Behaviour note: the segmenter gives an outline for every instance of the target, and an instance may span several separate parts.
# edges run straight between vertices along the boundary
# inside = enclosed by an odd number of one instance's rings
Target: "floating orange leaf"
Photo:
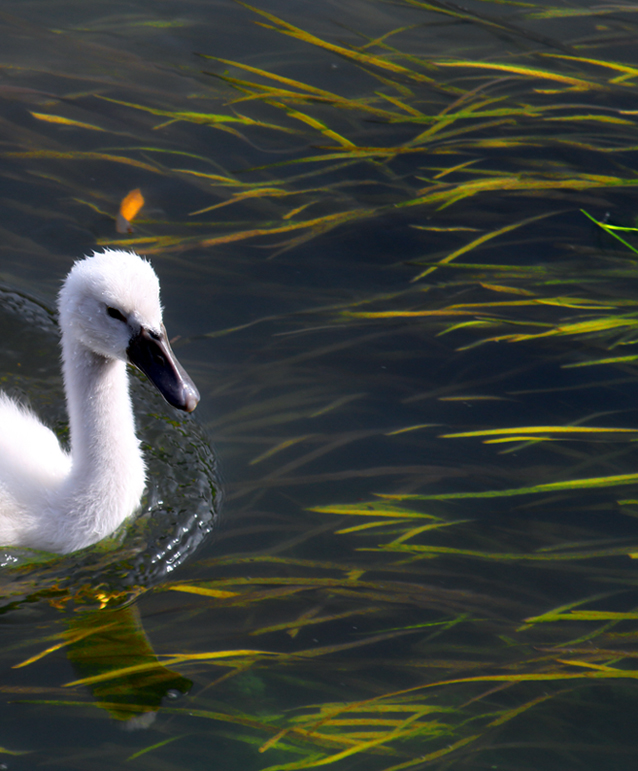
[[[139,188],[129,192],[122,201],[120,205],[120,209],[116,221],[116,229],[118,233],[132,233],[133,229],[131,225],[131,222],[145,203],[144,199]]]

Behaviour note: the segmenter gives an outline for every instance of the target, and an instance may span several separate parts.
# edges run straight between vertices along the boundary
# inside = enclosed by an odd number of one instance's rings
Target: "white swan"
[[[108,250],[76,262],[64,282],[58,302],[62,342],[63,375],[70,426],[70,452],[64,451],[54,433],[27,409],[0,392],[0,546],[22,546],[64,554],[88,546],[111,534],[139,505],[145,484],[145,465],[136,435],[126,368],[128,360],[145,373],[171,405],[187,412],[194,410],[200,394],[171,351],[163,324],[157,276],[149,263],[134,253]]]

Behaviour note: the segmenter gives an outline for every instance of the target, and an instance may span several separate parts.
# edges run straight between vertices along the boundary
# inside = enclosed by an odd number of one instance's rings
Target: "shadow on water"
[[[627,228],[636,225],[636,12],[632,7],[579,4],[359,0],[348,3],[216,2],[0,4],[6,40],[0,60],[2,387],[30,402],[64,438],[66,430],[53,315],[54,295],[73,258],[105,245],[148,253],[161,279],[173,345],[203,395],[194,419],[173,413],[141,378],[134,381],[135,407],[152,474],[143,514],[102,545],[62,558],[4,549],[0,586],[0,762],[10,768],[111,769],[125,762],[144,768],[337,769],[624,769],[635,760],[637,490],[636,461],[636,235]],[[136,187],[146,200],[129,233],[115,232],[119,204]],[[214,442],[226,482],[223,518],[219,517],[218,476],[208,437]]]

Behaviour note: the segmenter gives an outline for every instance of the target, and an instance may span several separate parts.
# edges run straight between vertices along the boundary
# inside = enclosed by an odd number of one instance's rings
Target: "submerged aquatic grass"
[[[476,196],[537,195],[542,191],[569,191],[575,204],[583,191],[635,187],[635,175],[615,159],[635,150],[635,114],[614,102],[618,87],[632,93],[635,67],[576,54],[519,50],[508,63],[402,53],[398,40],[411,29],[394,31],[392,47],[384,37],[361,46],[338,45],[305,31],[263,9],[241,3],[263,27],[356,64],[370,78],[371,90],[359,97],[345,96],[265,69],[200,52],[201,60],[226,69],[203,71],[212,83],[201,98],[214,105],[213,110],[184,109],[184,105],[147,103],[132,98],[101,92],[65,98],[69,113],[92,106],[96,98],[112,105],[131,126],[131,137],[142,126],[142,147],[127,147],[124,141],[108,149],[94,141],[109,128],[64,115],[32,111],[33,117],[45,125],[78,132],[94,149],[80,150],[37,146],[33,131],[27,148],[16,138],[16,148],[4,150],[6,158],[67,162],[92,161],[127,165],[193,185],[209,196],[209,203],[190,213],[204,230],[221,228],[225,232],[193,237],[186,222],[171,221],[169,234],[159,220],[147,222],[156,238],[170,235],[171,241],[156,241],[153,253],[199,249],[246,239],[269,243],[269,236],[303,231],[303,238],[316,238],[331,228],[365,218],[384,216],[403,207],[440,210]],[[222,130],[249,144],[265,132],[271,132],[274,142],[291,141],[307,149],[275,163],[241,169],[221,169],[219,162],[204,153],[191,153],[196,166],[176,166],[162,155],[185,152],[168,135],[179,123],[185,132],[191,124]],[[410,3],[427,14],[438,14],[536,39],[532,33],[492,17],[457,11],[443,4]],[[526,147],[560,155],[570,149],[593,159],[577,169],[559,161],[540,171],[529,162]],[[201,221],[202,216],[230,203],[247,205],[252,226],[233,232],[223,218]],[[336,161],[341,170],[363,166],[371,179],[357,182],[348,197],[332,176]],[[441,266],[518,226],[512,224],[478,237],[441,262]],[[259,197],[291,198],[290,205],[265,222],[260,216]],[[372,207],[359,204],[369,184],[378,187],[374,198],[384,202]],[[362,120],[377,126],[375,141],[361,139]],[[402,128],[402,140],[385,145],[386,127]],[[396,164],[411,155],[412,172],[406,176]],[[304,183],[310,175],[324,178],[324,183],[309,189]],[[414,278],[420,281],[434,270],[431,266]],[[305,211],[310,207],[324,209],[319,217]],[[540,37],[546,45],[562,48],[557,42]],[[549,209],[538,218],[556,213]],[[450,160],[442,167],[435,160]],[[288,245],[298,244],[299,234]],[[309,163],[317,170],[305,171]]]
[[[240,472],[227,491],[233,519],[219,535],[219,549],[154,587],[127,584],[125,564],[97,586],[94,575],[56,562],[46,574],[21,565],[4,573],[0,589],[6,612],[26,602],[55,611],[55,628],[9,639],[0,651],[5,666],[37,681],[38,668],[65,654],[78,675],[37,691],[2,685],[6,699],[64,715],[94,709],[122,722],[148,720],[165,739],[143,731],[125,758],[177,768],[200,764],[214,742],[223,760],[265,770],[360,766],[381,771],[497,765],[523,741],[542,749],[547,728],[588,704],[595,719],[598,697],[636,679],[635,531],[616,522],[638,517],[633,420],[624,402],[615,415],[617,389],[635,380],[638,309],[632,286],[636,271],[632,227],[602,217],[635,196],[635,66],[607,56],[606,33],[595,28],[610,10],[516,4],[506,19],[491,2],[474,11],[450,3],[409,1],[421,24],[461,24],[517,42],[505,55],[470,46],[457,56],[415,47],[414,24],[376,35],[311,32],[262,8],[241,4],[248,19],[310,51],[359,68],[359,90],[304,82],[289,69],[218,58],[204,49],[189,71],[197,90],[143,87],[130,75],[117,81],[87,72],[74,92],[66,75],[30,115],[29,132],[14,124],[1,150],[21,183],[35,179],[79,227],[88,212],[97,243],[144,249],[169,269],[203,282],[214,306],[216,283],[233,276],[241,314],[226,314],[178,343],[221,345],[199,366],[220,409],[208,428]],[[402,242],[378,259],[393,285],[372,282],[363,261],[352,265],[354,290],[287,282],[313,248],[331,250],[335,241],[395,221],[421,245],[405,257]],[[587,40],[554,41],[527,23],[576,15],[591,22]],[[115,221],[126,191],[138,189],[146,202],[133,234],[116,232]],[[553,402],[579,389],[604,393],[605,409],[584,403],[565,417]],[[251,269],[270,259],[287,275],[262,290]],[[122,33],[149,21],[118,17],[97,27]],[[214,149],[219,136],[246,150],[245,163]],[[86,181],[95,172],[126,181],[106,189]],[[579,738],[568,750],[587,765],[592,747]],[[263,297],[277,291],[295,300],[273,311]],[[356,384],[343,361],[350,356],[363,362]],[[584,209],[604,240],[584,236]],[[24,235],[10,242],[23,252],[33,248]],[[543,251],[554,235],[560,246],[549,258]],[[159,183],[174,192],[157,205]],[[623,41],[634,34],[612,19]],[[573,216],[579,224],[561,231],[558,224]],[[106,748],[111,768],[122,757]]]

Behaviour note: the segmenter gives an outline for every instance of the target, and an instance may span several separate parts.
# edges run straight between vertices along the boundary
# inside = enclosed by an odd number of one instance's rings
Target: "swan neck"
[[[139,454],[125,363],[119,360],[106,358],[95,353],[80,343],[63,341],[63,371],[70,429],[71,452],[74,470],[97,464],[102,470],[111,465],[119,465],[131,450]]]

